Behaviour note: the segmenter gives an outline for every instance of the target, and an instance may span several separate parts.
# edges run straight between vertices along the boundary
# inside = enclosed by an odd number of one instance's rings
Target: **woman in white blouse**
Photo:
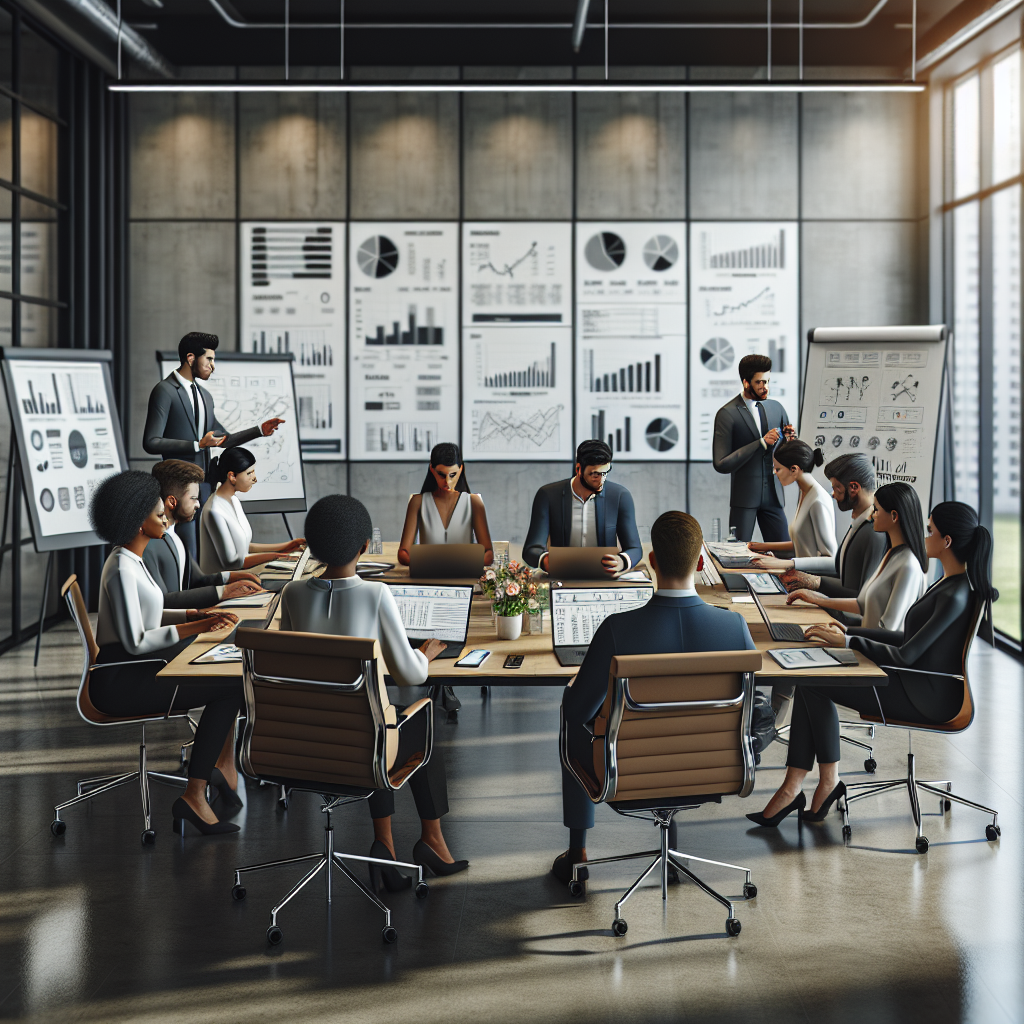
[[[242,446],[229,449],[211,463],[209,474],[211,482],[219,485],[206,501],[200,520],[200,564],[204,574],[247,569],[271,561],[280,553],[294,551],[303,545],[302,537],[276,544],[252,543],[252,530],[238,496],[248,492],[257,481],[254,455]]]
[[[472,544],[474,540],[485,547],[484,564],[492,564],[493,553],[485,509],[481,496],[469,492],[460,449],[455,443],[441,443],[432,448],[430,463],[421,493],[410,498],[398,553],[399,563],[409,565],[409,550],[418,535],[420,544]]]
[[[368,547],[372,526],[369,514],[361,502],[351,496],[329,495],[317,501],[306,516],[305,529],[312,555],[328,565],[322,576],[306,581],[293,581],[283,588],[281,602],[281,629],[379,639],[388,672],[399,686],[421,686],[427,681],[428,663],[444,648],[441,642],[429,639],[417,648],[411,647],[395,600],[387,584],[358,578],[355,566]],[[421,821],[421,837],[412,850],[413,860],[439,875],[451,875],[468,867],[468,862],[452,858],[441,830],[440,820],[448,811],[446,775],[442,750],[435,749],[426,766],[414,774],[409,783]],[[368,801],[375,836],[369,856],[385,860],[396,859],[390,819],[394,812],[394,793],[377,790]],[[391,891],[410,887],[411,879],[393,868],[368,865],[374,889],[382,883]]]
[[[861,614],[861,628],[902,631],[908,609],[923,596],[926,588],[927,557],[925,547],[922,509],[915,489],[904,482],[894,482],[878,489],[874,494],[874,531],[887,533],[889,547],[878,568],[865,582],[856,598],[830,598],[816,591],[800,589],[789,594],[787,604],[799,600],[831,610]]]
[[[95,492],[90,505],[90,518],[95,533],[114,546],[105,563],[101,578],[96,636],[99,652],[89,680],[89,698],[99,711],[114,716],[146,715],[206,706],[195,735],[186,791],[171,807],[176,831],[182,831],[186,819],[204,835],[237,831],[237,826],[219,821],[205,797],[208,782],[220,790],[223,806],[236,810],[242,806],[236,792],[237,780],[231,741],[235,719],[244,701],[240,680],[178,688],[175,684],[157,678],[158,671],[192,641],[192,637],[237,621],[234,615],[210,610],[164,609],[162,590],[152,577],[141,556],[150,540],[159,540],[168,527],[158,482],[151,474],[129,470],[106,479]]]
[[[790,540],[783,542],[752,542],[747,545],[751,551],[774,556],[813,557],[834,557],[837,549],[832,495],[811,476],[814,467],[823,465],[823,455],[820,448],[811,449],[806,443],[794,439],[779,445],[774,452],[774,471],[783,487],[797,482],[800,493],[796,514],[789,525]]]

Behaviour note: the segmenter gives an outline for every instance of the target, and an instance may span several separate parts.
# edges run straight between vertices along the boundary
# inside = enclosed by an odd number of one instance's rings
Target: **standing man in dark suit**
[[[284,420],[277,418],[269,419],[262,424],[231,434],[216,419],[212,395],[197,382],[208,380],[215,370],[215,353],[220,341],[216,335],[191,331],[180,340],[178,348],[180,366],[155,386],[150,397],[142,447],[148,454],[192,462],[201,467],[205,475],[209,469],[211,447],[228,448],[244,444],[258,437],[272,434]],[[181,524],[180,536],[192,557],[197,557],[197,513],[193,522]],[[212,490],[211,485],[204,482],[200,488],[200,510]]]
[[[636,525],[633,499],[627,488],[606,480],[612,468],[612,453],[607,444],[599,440],[586,440],[579,445],[576,454],[574,476],[570,479],[546,485],[539,489],[534,500],[530,526],[523,550],[523,558],[527,564],[547,571],[548,546],[601,547],[620,546],[620,553],[603,557],[604,570],[610,575],[627,570],[642,558],[642,549]]]
[[[599,712],[607,694],[611,659],[617,655],[700,652],[756,649],[741,614],[707,605],[696,593],[694,580],[703,541],[700,525],[687,513],[672,510],[661,515],[651,528],[652,553],[649,560],[657,578],[657,590],[653,598],[638,610],[611,615],[599,625],[578,673],[565,690],[562,703],[569,759],[589,769],[593,764],[593,734],[589,727]],[[555,860],[551,871],[560,881],[569,882],[574,864],[586,860],[586,831],[594,825],[594,805],[576,778],[562,765],[563,821],[569,832],[569,849]],[[588,878],[587,869],[582,869],[577,877]],[[675,844],[674,828],[670,835],[670,843]]]
[[[713,443],[713,466],[718,473],[731,474],[730,513],[729,523],[740,540],[749,541],[752,537],[755,518],[765,541],[776,542],[789,540],[788,524],[784,510],[783,488],[774,475],[773,452],[780,442],[797,436],[787,413],[780,403],[768,398],[772,361],[766,355],[747,355],[738,362],[742,393],[722,407],[716,415]]]
[[[165,608],[183,608],[206,609],[221,601],[254,593],[261,589],[258,576],[250,572],[238,571],[204,575],[184,546],[177,532],[181,525],[191,522],[199,509],[199,489],[204,477],[203,471],[195,463],[170,459],[159,462],[153,467],[152,474],[158,482],[169,526],[161,539],[152,541],[145,548],[143,560],[154,580],[163,591]]]

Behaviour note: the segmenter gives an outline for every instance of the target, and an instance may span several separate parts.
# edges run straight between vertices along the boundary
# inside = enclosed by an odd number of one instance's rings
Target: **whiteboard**
[[[687,230],[684,222],[581,222],[576,225],[576,439],[595,438],[607,441],[616,461],[685,461],[687,457]]]
[[[256,457],[257,483],[246,495],[238,495],[248,512],[277,512],[304,511],[306,507],[302,464],[297,426],[293,360],[290,355],[255,355],[239,353],[222,353],[217,351],[215,371],[209,380],[200,383],[213,397],[215,415],[226,430],[234,432],[253,427],[270,418],[279,417],[285,420],[273,434],[250,441],[243,446]],[[180,365],[177,353],[162,352],[157,354],[161,377],[165,378]],[[211,449],[211,457],[222,455],[222,449]]]
[[[116,411],[110,371],[110,351],[6,348],[0,351],[8,406],[16,437],[26,500],[36,551],[60,550],[104,543],[89,527],[88,508],[95,490],[103,480],[129,467]]]
[[[808,331],[809,346],[800,421],[800,438],[812,447],[823,449],[825,463],[840,455],[858,452],[869,455],[875,468],[878,487],[898,480],[911,484],[917,492],[926,516],[931,507],[935,457],[946,355],[946,328],[942,325],[892,327],[819,328]]]

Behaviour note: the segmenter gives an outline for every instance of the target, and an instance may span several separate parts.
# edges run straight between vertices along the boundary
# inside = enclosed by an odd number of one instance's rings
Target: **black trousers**
[[[744,541],[751,541],[755,522],[760,528],[764,542],[781,542],[790,540],[788,523],[784,509],[776,505],[765,505],[758,508],[748,508],[730,507],[729,526],[735,528],[737,539]]]
[[[244,701],[241,680],[182,686],[175,692],[175,684],[155,678],[163,665],[145,659],[162,659],[168,662],[193,641],[191,636],[167,648],[136,658],[129,654],[120,643],[106,645],[100,649],[97,664],[125,661],[144,662],[93,672],[89,688],[90,697],[97,710],[115,716],[143,715],[165,713],[170,705],[173,712],[185,712],[192,708],[205,706],[198,724],[189,765],[189,778],[208,780]]]
[[[951,720],[959,710],[960,702],[940,718],[928,718],[913,704],[902,681],[890,676],[889,685],[877,688],[878,700],[872,687],[828,686],[797,686],[793,703],[787,765],[810,771],[817,757],[818,763],[834,763],[840,761],[840,737],[837,704],[859,712],[878,713],[880,704],[886,718],[924,724]]]
[[[441,750],[435,746],[426,765],[414,773],[408,784],[413,796],[418,814],[421,819],[434,820],[447,814],[449,809],[445,766]],[[371,818],[389,817],[394,814],[395,806],[394,792],[385,790],[378,790],[367,800]],[[396,706],[396,711],[400,714],[405,711],[405,706]],[[433,709],[428,709],[427,713],[431,713]]]

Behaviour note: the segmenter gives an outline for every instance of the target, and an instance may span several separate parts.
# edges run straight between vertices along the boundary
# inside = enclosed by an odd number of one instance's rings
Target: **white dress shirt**
[[[174,547],[178,563],[178,590],[184,590],[184,572],[186,560],[189,556],[182,541],[175,532],[175,523],[171,522],[164,535],[169,537]],[[223,583],[227,583],[230,576],[230,571],[223,571],[221,575]],[[223,598],[224,586],[216,587],[218,600]]]
[[[597,535],[595,494],[591,491],[585,499],[579,497],[574,487],[570,484],[570,491],[572,498],[572,520],[570,530],[570,546],[577,547],[598,547],[598,539]]]
[[[115,546],[106,560],[101,578],[96,640],[100,647],[119,642],[132,656],[141,656],[174,645],[180,639],[173,623],[187,622],[187,609],[164,609],[164,595],[141,558],[124,548]]]
[[[696,589],[679,589],[663,588],[657,590],[655,596],[660,596],[673,598],[696,597],[698,596]]]
[[[410,645],[394,596],[386,584],[353,576],[345,579],[292,581],[283,588],[281,602],[281,628],[285,630],[367,638],[379,640],[387,670],[399,686],[421,686],[427,678],[428,662],[424,654]]]
[[[238,496],[233,494],[229,501],[214,492],[205,503],[200,521],[200,564],[204,574],[243,569],[252,539],[252,530]]]
[[[195,404],[194,406],[192,387],[194,382],[187,380],[179,374],[177,370],[173,370],[173,375],[185,391],[188,398],[188,404],[193,410],[193,423]],[[205,403],[201,395],[198,395],[199,417],[199,423],[197,428],[198,438],[200,439],[206,434],[206,412]],[[200,447],[199,440],[195,440],[194,443],[194,449],[196,452],[200,451]],[[198,393],[198,384],[196,388]]]

